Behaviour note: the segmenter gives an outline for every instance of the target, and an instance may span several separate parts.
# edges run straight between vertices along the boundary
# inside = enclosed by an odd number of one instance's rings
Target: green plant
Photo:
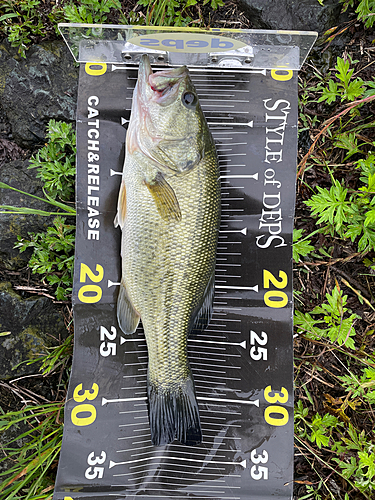
[[[49,212],[45,210],[33,209],[25,207],[19,207],[0,205],[1,213],[7,213],[30,214],[47,216],[54,215],[59,215],[74,216],[76,213],[76,209],[67,204],[56,200],[57,197],[65,201],[69,202],[73,195],[75,190],[75,171],[76,137],[71,124],[50,120],[47,129],[46,137],[48,141],[44,147],[31,157],[29,168],[37,168],[37,177],[41,178],[44,182],[44,190],[45,198],[35,196],[15,188],[4,183],[0,183],[0,188],[11,189],[24,195],[45,202],[65,212]]]
[[[315,127],[318,123],[318,117],[316,116],[311,117],[301,112],[299,115],[299,119],[303,127],[299,127],[298,132],[300,133],[306,130],[310,130]]]
[[[354,210],[352,207],[352,200],[350,196],[348,199],[348,189],[343,187],[341,183],[332,177],[332,185],[330,189],[317,187],[318,193],[312,196],[311,199],[305,202],[307,206],[311,207],[311,214],[314,216],[319,216],[317,223],[325,223],[330,230],[332,235],[336,232],[343,236],[342,228],[344,224],[349,222],[349,216],[354,214]]]
[[[361,99],[373,96],[375,93],[375,81],[364,81],[360,78],[353,78],[354,68],[349,66],[356,64],[359,61],[354,61],[349,57],[345,59],[338,57],[336,61],[334,79],[331,78],[331,73],[328,73],[327,78],[319,77],[320,82],[311,90],[318,91],[321,95],[316,102],[327,102],[327,104],[332,104],[338,99],[342,102],[352,102]],[[352,114],[358,113],[357,106],[350,110]]]
[[[374,279],[375,260],[372,252],[375,248],[375,187],[374,120],[371,108],[375,94],[375,81],[366,77],[366,63],[359,51],[347,50],[361,60],[356,62],[349,57],[338,58],[330,72],[316,69],[313,57],[300,75],[299,126],[307,131],[312,144],[300,163],[298,174],[299,182],[297,192],[305,198],[306,204],[317,223],[317,232],[324,236],[316,240],[307,232],[303,232],[305,215],[297,212],[298,230],[293,239],[294,260],[299,264],[295,271],[302,290],[295,315],[295,329],[296,369],[295,439],[301,458],[299,498],[344,499],[374,499],[375,466],[373,458],[375,444],[373,406],[375,399],[375,361],[373,357],[373,337],[372,322],[367,321],[367,315],[372,316],[374,308],[372,290]],[[329,43],[339,34],[353,26],[354,21],[327,31]],[[353,1],[352,7],[366,6],[374,11],[375,2]],[[298,253],[299,245],[309,245],[316,241],[316,248]],[[346,293],[339,288],[336,278],[338,274]],[[363,272],[362,262],[370,268],[368,272]],[[358,310],[364,311],[361,317],[354,314]],[[357,265],[358,275],[351,271]],[[350,261],[351,265],[346,268],[345,263]]]
[[[327,447],[332,441],[332,431],[342,424],[337,417],[326,413],[322,418],[319,414],[315,414],[311,420],[308,419],[309,409],[303,406],[302,400],[298,400],[295,409],[295,433],[302,438],[306,437],[310,442],[315,443],[320,450],[322,446]]]
[[[52,198],[58,197],[63,200],[69,201],[74,194],[75,166],[76,144],[76,137],[71,124],[56,121],[52,119],[48,123],[46,137],[47,141],[46,145],[30,158],[30,168],[37,168],[38,172],[37,177],[41,178],[44,182],[44,187]]]
[[[199,0],[156,0],[153,2],[149,0],[139,0],[138,5],[145,7],[147,7],[146,22],[147,25],[183,26],[186,26],[194,21],[188,12],[189,7],[196,5]]]
[[[73,336],[71,333],[61,345],[48,349],[48,353],[37,360],[38,361],[42,361],[39,371],[45,376],[49,375],[54,372],[59,368],[64,370],[68,365],[71,359],[73,352]]]
[[[51,499],[54,482],[52,465],[56,466],[56,462],[61,446],[63,427],[61,421],[63,404],[58,403],[28,406],[19,411],[15,411],[0,415],[0,435],[13,428],[19,431],[21,428],[21,433],[2,447],[5,457],[1,459],[0,463],[11,460],[14,464],[0,474],[0,478],[4,478],[0,484],[0,500],[14,500],[18,499],[27,500],[34,500]],[[20,447],[16,446],[15,442],[22,443]]]
[[[375,258],[368,258],[366,257],[363,261],[364,265],[370,268],[370,273],[371,273],[375,272]]]
[[[347,300],[347,296],[343,294],[337,283],[331,294],[327,293],[326,298],[328,303],[324,303],[320,306],[315,307],[310,313],[303,313],[297,310],[295,311],[294,322],[298,332],[305,333],[306,337],[312,339],[327,340],[340,346],[343,345],[351,349],[355,349],[354,340],[356,333],[354,327],[355,320],[360,316],[350,312],[346,306]],[[324,329],[317,326],[319,324],[324,324],[329,327]],[[319,319],[312,318],[316,315],[323,315],[323,318]],[[351,314],[348,317],[344,318],[347,314]]]
[[[375,489],[375,461],[373,440],[374,434],[367,436],[364,430],[360,434],[350,422],[347,426],[336,417],[327,413],[322,416],[317,413],[310,418],[308,408],[299,400],[295,407],[295,431],[296,441],[300,443],[311,452],[312,448],[304,443],[305,439],[316,445],[326,457],[326,461],[314,454],[325,466],[339,474],[352,488],[363,493],[364,497],[369,500],[373,497],[373,493]],[[326,481],[320,480],[317,490],[307,486],[307,495],[299,498],[323,498],[319,496],[314,496],[313,492],[321,489],[323,484],[327,487]],[[334,467],[328,463],[332,460],[337,465]],[[337,498],[329,491],[331,499]],[[346,500],[350,498],[347,492],[344,496]]]
[[[0,213],[13,214],[21,214],[28,215],[26,214],[47,216],[56,215],[60,215],[73,216],[76,214],[76,210],[70,206],[66,204],[59,202],[55,200],[46,193],[45,192],[46,198],[42,198],[23,191],[1,182],[0,183],[0,188],[13,190],[31,198],[37,199],[53,206],[65,212],[47,212],[49,211],[25,207],[17,207],[5,205],[0,205]]]
[[[293,229],[293,244],[292,248],[293,254],[293,259],[297,264],[300,260],[300,257],[305,257],[314,250],[314,246],[310,244],[312,243],[310,239],[312,235],[309,235],[304,238],[300,239],[304,231],[303,229]]]
[[[323,498],[321,494],[321,490],[323,482],[322,479],[317,486],[313,485],[315,486],[306,485],[306,487],[307,495],[303,495],[305,496],[299,498],[299,500],[304,500],[311,499],[318,500],[322,500]]]
[[[211,8],[215,10],[219,7],[223,6],[224,5],[224,1],[222,0],[204,0],[203,3],[203,5],[210,3]]]
[[[372,367],[367,367],[362,370],[362,374],[358,377],[351,373],[350,374],[337,377],[341,380],[343,386],[348,393],[350,397],[355,398],[360,398],[372,406],[375,402],[375,369]]]
[[[76,139],[71,124],[50,120],[47,130],[47,144],[30,159],[30,168],[37,168],[37,174],[44,182],[45,199],[24,192],[0,182],[0,187],[11,189],[53,205],[64,212],[50,212],[23,207],[1,206],[1,213],[13,213],[47,215],[57,215],[53,221],[53,226],[47,228],[46,232],[40,233],[29,233],[29,239],[18,237],[18,241],[14,246],[22,252],[29,248],[34,250],[29,262],[29,266],[33,272],[44,276],[46,282],[55,287],[55,295],[58,300],[66,300],[72,290],[75,240],[75,224],[67,222],[61,215],[75,215],[75,209],[65,203],[57,201],[55,198],[59,197],[64,200],[69,200],[74,195]]]
[[[146,25],[153,25],[176,26],[182,27],[194,24],[201,23],[200,15],[197,21],[193,19],[191,10],[190,8],[195,6],[199,3],[199,0],[139,0],[137,4],[147,8],[146,19]],[[206,5],[209,3],[211,8],[214,10],[224,5],[224,0],[203,0],[202,5]]]
[[[357,15],[357,19],[363,21],[366,28],[372,27],[375,21],[375,0],[339,0],[344,4],[343,9],[343,13],[347,10],[349,6],[353,8],[357,5],[357,7],[355,11]]]
[[[18,52],[22,57],[26,57],[25,53],[28,45],[31,41],[31,36],[40,35],[43,33],[44,26],[39,14],[41,0],[4,0],[0,5],[0,10],[4,12],[0,19],[3,24],[1,30],[8,35],[8,39],[13,47],[18,47]]]
[[[72,291],[75,241],[75,225],[67,224],[65,219],[61,217],[56,217],[53,222],[53,227],[48,227],[46,233],[29,233],[30,240],[18,236],[18,243],[14,246],[22,252],[29,248],[33,248],[33,254],[29,262],[29,266],[33,273],[37,273],[43,275],[49,284],[57,287],[55,293],[57,300],[66,300]]]
[[[26,364],[41,363],[39,370],[45,377],[60,371],[58,388],[55,401],[44,404],[28,404],[20,410],[5,413],[0,406],[0,440],[2,444],[1,448],[4,456],[0,460],[0,467],[4,471],[0,473],[0,500],[52,500],[58,457],[61,447],[63,432],[63,402],[58,400],[59,394],[65,396],[67,379],[73,348],[73,336],[71,333],[61,345],[48,349],[48,352],[35,359],[25,361]],[[9,440],[9,436],[17,436]]]
[[[342,238],[348,238],[353,242],[357,240],[358,251],[363,252],[375,250],[375,156],[372,152],[364,159],[358,160],[355,164],[356,168],[360,170],[360,180],[363,185],[357,190],[351,192],[340,182],[331,175],[332,185],[330,189],[317,187],[318,193],[313,195],[310,200],[305,202],[311,209],[311,214],[318,218],[317,224],[325,224],[321,232],[327,232],[333,236],[336,232]]]
[[[350,64],[353,64],[359,61],[345,60],[339,57],[338,56],[335,68],[336,72],[335,76],[338,82],[332,79],[328,80],[328,88],[324,87],[322,83],[319,83],[315,90],[322,91],[322,95],[318,100],[318,102],[326,101],[329,104],[334,103],[338,97],[342,102],[347,101],[351,102],[362,96],[364,89],[364,81],[360,78],[352,79],[354,68],[350,68]]]
[[[64,13],[66,20],[72,23],[102,24],[106,22],[107,18],[106,14],[110,13],[111,9],[117,9],[121,12],[121,4],[119,0],[80,0],[79,5],[75,2],[63,6]]]
[[[373,494],[375,490],[375,459],[374,450],[375,446],[373,443],[375,436],[374,431],[367,437],[365,431],[358,433],[352,424],[350,424],[346,435],[341,435],[341,443],[335,444],[339,452],[346,451],[346,457],[332,458],[342,470],[342,474],[345,479],[354,479],[354,485],[360,492]]]
[[[13,367],[13,369],[17,369],[20,365],[25,365],[29,366],[38,363],[39,365],[39,372],[45,377],[54,373],[60,368],[60,380],[65,369],[68,373],[70,370],[70,363],[73,352],[73,334],[70,334],[61,345],[53,347],[45,347],[45,352],[32,359],[22,361]],[[12,332],[4,332],[6,334]]]

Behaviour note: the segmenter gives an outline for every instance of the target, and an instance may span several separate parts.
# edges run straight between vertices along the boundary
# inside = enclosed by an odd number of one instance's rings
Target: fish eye
[[[182,102],[186,108],[194,108],[196,105],[198,100],[196,94],[192,92],[188,91],[182,95]]]

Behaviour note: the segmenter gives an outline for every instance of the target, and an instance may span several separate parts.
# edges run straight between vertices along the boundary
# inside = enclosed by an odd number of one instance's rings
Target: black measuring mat
[[[68,500],[145,497],[151,499],[192,498],[196,499],[259,500],[291,498],[293,466],[292,266],[291,248],[293,224],[297,146],[297,72],[261,70],[191,69],[191,76],[217,148],[221,186],[221,220],[216,263],[213,319],[203,333],[189,335],[188,357],[193,372],[203,435],[202,444],[192,447],[175,443],[156,447],[151,444],[146,397],[147,349],[141,325],[133,335],[123,335],[116,320],[116,304],[121,271],[120,244],[121,232],[114,225],[125,150],[124,145],[137,71],[124,65],[81,63],[77,118],[77,232],[73,297],[75,329],[74,359],[65,413],[65,426],[54,500]]]

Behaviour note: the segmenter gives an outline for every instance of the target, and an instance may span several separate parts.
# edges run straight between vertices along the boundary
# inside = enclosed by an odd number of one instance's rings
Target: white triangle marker
[[[112,169],[110,169],[110,176],[118,175],[122,175],[124,173],[115,171]]]
[[[219,233],[242,233],[244,235],[248,234],[247,233],[247,229],[246,227],[241,230],[220,230]]]
[[[259,176],[258,172],[254,174],[248,175],[222,175],[218,178],[223,179],[230,179],[237,178],[241,179],[250,178],[257,180],[258,180]]]
[[[235,123],[225,122],[221,123],[213,122],[207,122],[209,126],[213,125],[214,126],[247,126],[251,128],[253,127],[253,121],[249,121],[251,122],[243,122]]]
[[[108,280],[108,288],[113,286],[117,286],[121,285],[121,282],[113,282],[110,280]]]

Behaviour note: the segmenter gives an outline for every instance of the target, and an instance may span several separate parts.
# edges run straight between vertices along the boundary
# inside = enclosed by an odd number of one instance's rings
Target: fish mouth
[[[148,82],[149,77],[153,72],[151,67],[149,58],[147,54],[143,54],[139,65],[138,74],[138,82],[140,83],[144,82]]]
[[[185,81],[188,76],[188,69],[184,66],[160,71],[153,73],[148,55],[144,54],[141,59],[139,67],[138,79],[144,92],[152,92],[151,96],[151,100],[158,103],[160,105],[165,106],[172,103],[179,93],[180,85]]]

